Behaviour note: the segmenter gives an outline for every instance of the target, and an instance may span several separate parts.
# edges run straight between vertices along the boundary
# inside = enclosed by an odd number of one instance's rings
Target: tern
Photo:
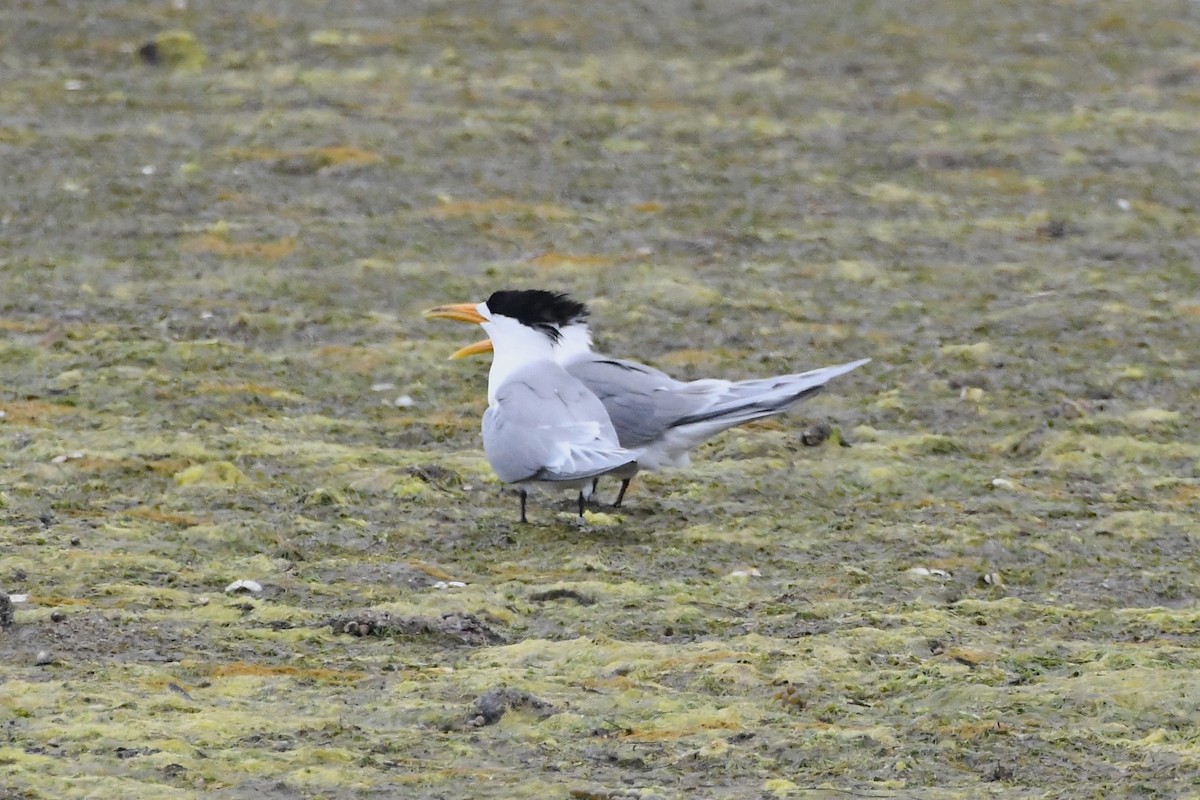
[[[687,382],[676,380],[665,372],[638,362],[597,353],[593,350],[587,307],[578,303],[559,303],[546,318],[544,324],[555,328],[553,358],[567,373],[581,382],[604,404],[622,447],[638,450],[638,469],[656,471],[669,467],[686,467],[690,462],[690,451],[716,434],[749,421],[780,414],[799,401],[820,392],[828,381],[871,362],[868,358],[799,373],[749,380],[700,379]],[[487,352],[496,344],[486,339],[458,350],[455,357]],[[633,475],[625,476],[613,507],[620,506]],[[554,293],[533,290],[529,293],[564,298]]]
[[[488,379],[488,408],[481,419],[485,455],[494,472],[504,482],[519,485],[522,523],[526,522],[527,484],[549,484],[578,489],[578,513],[582,520],[586,499],[600,476],[611,475],[626,480],[638,471],[638,452],[623,448],[603,403],[579,380],[554,361],[554,345],[563,336],[556,322],[586,312],[586,308],[565,296],[546,292],[496,291],[485,302],[438,306],[425,312],[425,316],[480,324],[488,334],[489,349],[495,351]],[[460,358],[475,351],[465,347],[451,357]]]

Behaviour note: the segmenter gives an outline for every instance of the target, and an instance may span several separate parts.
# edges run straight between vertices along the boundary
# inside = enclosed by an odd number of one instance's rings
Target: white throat
[[[488,389],[489,404],[494,403],[497,391],[517,370],[537,361],[553,361],[555,356],[553,341],[543,332],[527,326],[511,318],[491,314],[483,303],[477,308],[488,320],[480,324],[491,338],[493,349],[493,358],[489,374]]]

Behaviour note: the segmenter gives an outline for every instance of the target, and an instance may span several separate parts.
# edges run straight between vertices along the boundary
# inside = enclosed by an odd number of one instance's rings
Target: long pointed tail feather
[[[781,412],[792,404],[819,392],[829,380],[849,372],[867,363],[869,358],[841,365],[817,369],[803,373],[737,382],[729,385],[715,400],[714,404],[705,410],[677,420],[672,427],[679,428],[695,426],[715,432],[749,421]]]

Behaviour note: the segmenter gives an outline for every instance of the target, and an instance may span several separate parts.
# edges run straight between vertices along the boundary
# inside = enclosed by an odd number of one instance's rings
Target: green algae
[[[6,33],[1,213],[0,390],[0,591],[29,595],[0,634],[0,769],[13,796],[779,797],[1181,796],[1200,771],[1197,735],[1198,473],[1194,174],[1197,16],[1188,4],[981,6],[937,0],[869,6],[779,4],[746,14],[717,5],[388,8],[259,7],[237,14],[112,2],[92,8],[86,32],[54,8],[0,10]],[[486,363],[445,362],[470,333],[423,321],[421,309],[530,284],[568,290],[591,302],[599,343],[688,377],[771,375],[869,355],[875,360],[780,420],[736,430],[698,449],[690,470],[637,477],[621,510],[598,506],[577,526],[569,496],[537,495],[526,527],[478,451]],[[501,689],[552,705],[552,716],[513,707],[492,725],[469,727],[478,699]],[[189,31],[178,62],[130,57],[169,30]],[[812,420],[844,432],[811,449],[800,434]],[[348,635],[346,622],[399,620],[380,635]],[[257,580],[260,593],[225,594],[236,580]]]

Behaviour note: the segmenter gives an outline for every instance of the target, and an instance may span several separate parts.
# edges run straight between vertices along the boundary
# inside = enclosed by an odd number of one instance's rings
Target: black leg
[[[528,523],[526,513],[527,490],[524,487],[519,489],[520,503],[520,523]]]
[[[598,477],[594,477],[592,483],[592,494],[593,498],[596,494],[598,485]]]
[[[621,506],[625,493],[630,483],[631,479],[627,478],[623,479],[619,493],[613,505],[614,509]]]
[[[581,520],[584,518],[585,503],[585,499],[584,494],[580,490],[578,498],[578,506],[579,516]]]

